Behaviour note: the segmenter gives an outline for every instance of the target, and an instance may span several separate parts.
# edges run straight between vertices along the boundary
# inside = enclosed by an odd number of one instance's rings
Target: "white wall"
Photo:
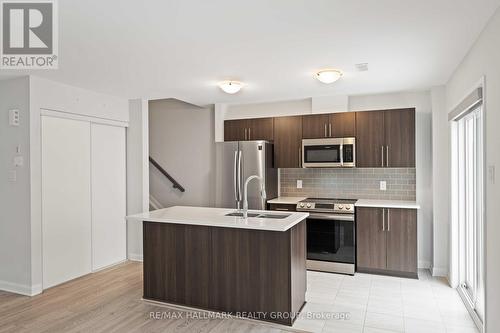
[[[500,119],[500,44],[499,40],[500,32],[500,9],[498,9],[472,48],[452,76],[446,86],[446,112],[448,112],[464,98],[477,84],[481,78],[485,76],[485,101],[484,105],[486,133],[485,137],[486,167],[495,167],[497,174],[500,168],[500,133],[499,129]],[[498,316],[500,305],[500,263],[499,257],[500,251],[500,225],[499,221],[500,213],[500,180],[498,174],[494,182],[486,177],[486,230],[485,234],[486,242],[486,333],[500,332],[500,316]],[[436,195],[442,195],[450,188],[440,188]],[[446,131],[449,129],[442,124],[440,131]],[[448,144],[448,156],[450,151]]]
[[[27,76],[22,78],[0,81],[0,151],[1,155],[0,164],[0,289],[29,295],[32,294],[30,270],[30,184],[29,135],[29,80]],[[20,109],[20,127],[10,127],[8,109]],[[18,144],[21,149],[21,154],[24,158],[24,167],[14,167],[13,162]],[[9,182],[9,171],[17,171],[17,182]]]
[[[149,138],[148,133],[149,129],[148,120],[148,101],[139,99],[129,100],[130,118],[129,126],[127,129],[127,214],[129,215],[148,211],[149,207],[149,163],[148,159],[149,153]],[[142,223],[132,222],[127,222],[127,248],[128,258],[132,260],[142,260]]]
[[[41,164],[40,135],[40,113],[42,109],[64,112],[76,115],[95,117],[118,122],[125,125],[129,122],[128,100],[101,94],[34,76],[29,76],[30,104],[30,149],[29,153],[31,164],[30,170],[31,238],[31,282],[32,288],[37,288],[36,292],[41,292],[42,280],[41,208]]]
[[[433,258],[432,271],[433,275],[446,276],[449,274],[449,246],[450,227],[449,223],[450,201],[450,154],[449,150],[450,138],[448,127],[448,121],[446,111],[446,92],[444,86],[431,88],[432,112],[432,148],[433,170],[433,239]]]
[[[419,266],[426,268],[431,266],[432,262],[432,158],[432,132],[431,128],[432,118],[432,109],[430,92],[403,92],[374,95],[349,96],[347,105],[343,111],[361,111],[416,107],[416,155],[417,200],[422,207],[418,213]],[[294,115],[328,112],[338,112],[343,100],[340,96],[330,99],[326,97],[290,101],[236,105],[216,105],[215,126],[217,139],[223,142],[223,120],[232,119]],[[332,104],[332,110],[324,106]],[[316,104],[316,109],[312,110],[313,104]]]
[[[432,222],[433,208],[432,199],[433,195],[432,190],[432,135],[431,124],[432,126],[431,100],[429,92],[402,92],[376,95],[350,96],[349,101],[349,111],[355,111],[376,110],[415,107],[416,109],[416,200],[422,207],[418,212],[418,253],[419,267],[424,268],[430,267],[432,263]]]
[[[166,100],[155,100],[149,102],[149,145],[150,155],[185,188],[184,194],[172,187],[172,183],[167,179],[154,167],[150,165],[150,193],[164,206],[181,205],[214,206],[213,190],[215,182],[214,111],[210,108],[203,108],[172,99]]]

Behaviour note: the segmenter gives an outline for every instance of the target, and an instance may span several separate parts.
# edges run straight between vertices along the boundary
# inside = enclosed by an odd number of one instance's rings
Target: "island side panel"
[[[212,274],[213,292],[211,296],[211,308],[219,311],[236,312],[266,312],[268,317],[262,317],[258,319],[278,322],[289,325],[292,323],[289,319],[273,319],[269,317],[271,313],[282,312],[289,313],[291,300],[290,287],[290,231],[282,232],[253,230],[230,228],[212,228],[212,255],[213,259]]]
[[[307,287],[306,256],[307,258],[306,239],[306,222],[305,220],[291,228],[291,307],[291,311],[295,313],[299,312],[305,303],[305,295]]]
[[[148,222],[143,222],[144,252],[144,298],[148,299],[187,305],[202,308],[208,308],[209,304],[210,259],[210,227]]]

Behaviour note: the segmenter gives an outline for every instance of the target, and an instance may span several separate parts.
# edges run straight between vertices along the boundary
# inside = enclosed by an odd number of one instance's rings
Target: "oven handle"
[[[310,213],[308,217],[308,219],[315,219],[332,220],[343,221],[354,222],[355,218],[354,219],[354,215],[348,214],[326,214],[314,213]]]

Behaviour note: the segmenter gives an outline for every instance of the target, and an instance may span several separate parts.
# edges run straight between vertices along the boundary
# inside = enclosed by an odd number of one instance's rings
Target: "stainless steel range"
[[[354,204],[356,200],[320,198],[307,198],[297,204],[296,210],[310,213],[307,222],[307,269],[321,271],[349,274],[353,275],[355,270],[355,213]]]

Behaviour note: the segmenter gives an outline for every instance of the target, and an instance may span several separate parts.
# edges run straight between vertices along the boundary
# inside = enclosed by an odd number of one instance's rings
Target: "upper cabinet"
[[[355,136],[355,112],[344,112],[342,113],[307,115],[302,116],[303,127],[302,132],[302,136],[304,139],[346,137],[351,137]]]
[[[273,129],[274,118],[256,118],[254,119],[228,120],[224,121],[224,141],[240,141],[259,140],[263,140],[272,141],[274,136],[273,133],[274,127]]]
[[[274,119],[274,141],[275,163],[276,167],[281,168],[297,168],[301,167],[301,156],[302,126],[302,116],[289,116],[285,117],[278,117]]]
[[[356,163],[357,167],[415,167],[415,109],[400,109],[396,110],[356,112],[356,155],[357,153]]]

